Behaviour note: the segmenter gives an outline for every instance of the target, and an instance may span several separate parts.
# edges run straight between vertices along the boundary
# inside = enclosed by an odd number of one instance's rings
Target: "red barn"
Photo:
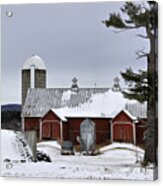
[[[62,132],[60,126],[61,126],[63,121],[61,120],[63,119],[58,116],[58,115],[51,111],[50,111],[44,115],[41,121],[40,132],[40,139],[50,139],[55,140],[60,139],[62,135],[61,132]]]
[[[123,110],[117,114],[112,120],[111,124],[112,130],[112,138],[111,136],[112,141],[116,141],[123,142],[123,141],[136,144],[136,123],[138,122],[136,117],[132,116],[127,110]]]
[[[40,140],[58,140],[62,142],[65,140],[69,140],[76,144],[78,143],[77,138],[80,134],[80,125],[84,119],[88,118],[92,120],[95,124],[96,138],[96,143],[99,144],[105,143],[109,141],[114,141],[134,143],[143,143],[143,134],[144,128],[140,127],[144,124],[140,118],[146,118],[146,106],[144,103],[143,105],[136,102],[130,101],[124,98],[121,92],[115,92],[110,89],[106,88],[81,88],[76,90],[61,88],[55,88],[51,89],[45,88],[35,88],[33,89],[29,89],[25,103],[22,112],[23,130],[36,130]]]

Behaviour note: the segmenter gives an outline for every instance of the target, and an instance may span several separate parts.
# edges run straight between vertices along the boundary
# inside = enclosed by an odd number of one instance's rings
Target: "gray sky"
[[[1,32],[2,36],[2,81],[2,96],[1,100],[2,104],[7,103],[20,103],[21,99],[21,70],[25,60],[33,54],[36,54],[43,58],[48,71],[47,87],[70,87],[72,77],[76,76],[79,80],[79,87],[94,87],[95,82],[98,87],[111,87],[113,83],[113,78],[120,75],[120,71],[124,71],[127,67],[131,67],[136,70],[146,68],[146,59],[136,60],[135,50],[142,49],[148,50],[148,41],[136,37],[136,33],[143,33],[143,30],[127,31],[115,34],[112,29],[108,29],[101,22],[101,20],[105,20],[111,12],[119,10],[123,3],[121,2],[107,2],[103,3],[88,3],[52,4],[18,5],[3,5],[1,10],[2,28]],[[6,11],[13,11],[13,17],[6,17]]]

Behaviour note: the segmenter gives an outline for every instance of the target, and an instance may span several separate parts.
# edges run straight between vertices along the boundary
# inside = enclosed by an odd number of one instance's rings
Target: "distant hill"
[[[6,105],[2,105],[1,108],[1,127],[2,129],[19,130],[21,129],[21,105],[19,104],[8,104]]]
[[[17,112],[21,111],[21,105],[19,104],[5,104],[7,105],[2,105],[1,107],[1,111],[19,111]]]

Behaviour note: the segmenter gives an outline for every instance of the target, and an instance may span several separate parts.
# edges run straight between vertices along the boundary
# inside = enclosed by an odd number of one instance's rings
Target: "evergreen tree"
[[[146,4],[133,2],[126,2],[121,9],[121,13],[111,13],[108,19],[102,22],[108,27],[112,27],[116,29],[123,30],[129,30],[143,28],[145,29],[146,35],[139,34],[138,36],[144,39],[148,39],[150,44],[150,50],[148,54],[142,50],[137,52],[137,58],[141,58],[145,57],[147,60],[147,71],[139,71],[138,73],[134,73],[131,68],[126,70],[126,72],[121,72],[122,76],[128,85],[128,91],[123,92],[124,96],[128,98],[137,100],[142,103],[147,101],[147,123],[146,125],[147,129],[145,133],[145,155],[143,165],[146,166],[150,162],[157,164],[157,145],[158,141],[157,122],[157,80],[157,47],[157,40],[158,18],[158,6],[156,2],[152,1],[148,1]],[[125,18],[122,17],[122,13],[126,15]]]
[[[139,70],[139,73],[134,73],[131,68],[130,68],[125,71],[127,72],[121,72],[121,74],[126,83],[128,87],[128,91],[122,91],[123,95],[127,98],[130,99],[134,99],[140,102],[141,103],[148,101],[148,89],[147,72],[145,71]]]

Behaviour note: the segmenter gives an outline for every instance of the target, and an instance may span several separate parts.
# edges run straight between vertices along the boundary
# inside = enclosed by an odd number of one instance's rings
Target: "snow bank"
[[[2,161],[1,168],[1,175],[8,177],[49,177],[59,178],[98,179],[109,179],[142,180],[153,180],[154,169],[148,166],[146,170],[141,168],[140,164],[135,164],[135,153],[134,149],[138,150],[138,153],[143,155],[143,150],[130,144],[124,144],[114,143],[111,145],[101,148],[100,150],[102,154],[97,156],[84,156],[80,155],[70,156],[64,156],[60,155],[60,145],[55,141],[51,141],[47,142],[41,142],[37,144],[37,147],[45,151],[52,157],[52,163],[42,162],[31,162],[27,161],[23,163],[19,161],[15,162],[15,161],[12,162],[12,166],[7,166],[9,163]],[[7,158],[16,160],[22,159],[20,148],[23,152],[24,148],[19,141],[20,137],[20,133],[16,133],[12,131],[1,130],[1,154],[2,160]]]
[[[53,140],[49,141],[42,141],[38,143],[37,142],[37,147],[46,146],[54,147],[55,148],[59,150],[61,149],[61,145],[57,142],[59,141]]]
[[[13,160],[28,160],[32,157],[32,153],[29,147],[25,141],[21,133],[20,132],[16,132],[9,130],[1,130],[1,158],[2,156],[3,160],[8,159],[12,161]]]
[[[126,165],[124,166],[116,164],[114,165],[110,165],[110,163],[109,159],[98,159],[95,157],[82,157],[84,156],[78,157],[64,157],[64,159],[61,155],[60,157],[56,157],[56,159],[54,163],[30,163],[18,164],[14,164],[12,168],[8,170],[3,172],[3,176],[7,176],[26,177],[51,177],[63,179],[65,178],[78,179],[100,179],[104,180],[109,179],[115,179],[122,180],[120,179],[135,180],[153,180],[153,169],[143,169],[138,165]]]
[[[37,150],[38,150],[47,154],[51,159],[53,161],[55,157],[61,155],[61,145],[56,141],[45,141],[37,143]]]
[[[117,143],[115,142],[111,144],[101,148],[100,151],[102,153],[106,153],[107,151],[119,149],[124,149],[128,150],[137,151],[143,154],[144,152],[144,150],[132,144],[128,143]]]
[[[101,152],[101,156],[106,157],[120,165],[124,165],[133,164],[133,165],[137,162],[141,163],[143,161],[144,155],[144,150],[132,144],[122,143],[113,143],[113,144],[106,146],[100,149],[99,150],[100,154]]]

